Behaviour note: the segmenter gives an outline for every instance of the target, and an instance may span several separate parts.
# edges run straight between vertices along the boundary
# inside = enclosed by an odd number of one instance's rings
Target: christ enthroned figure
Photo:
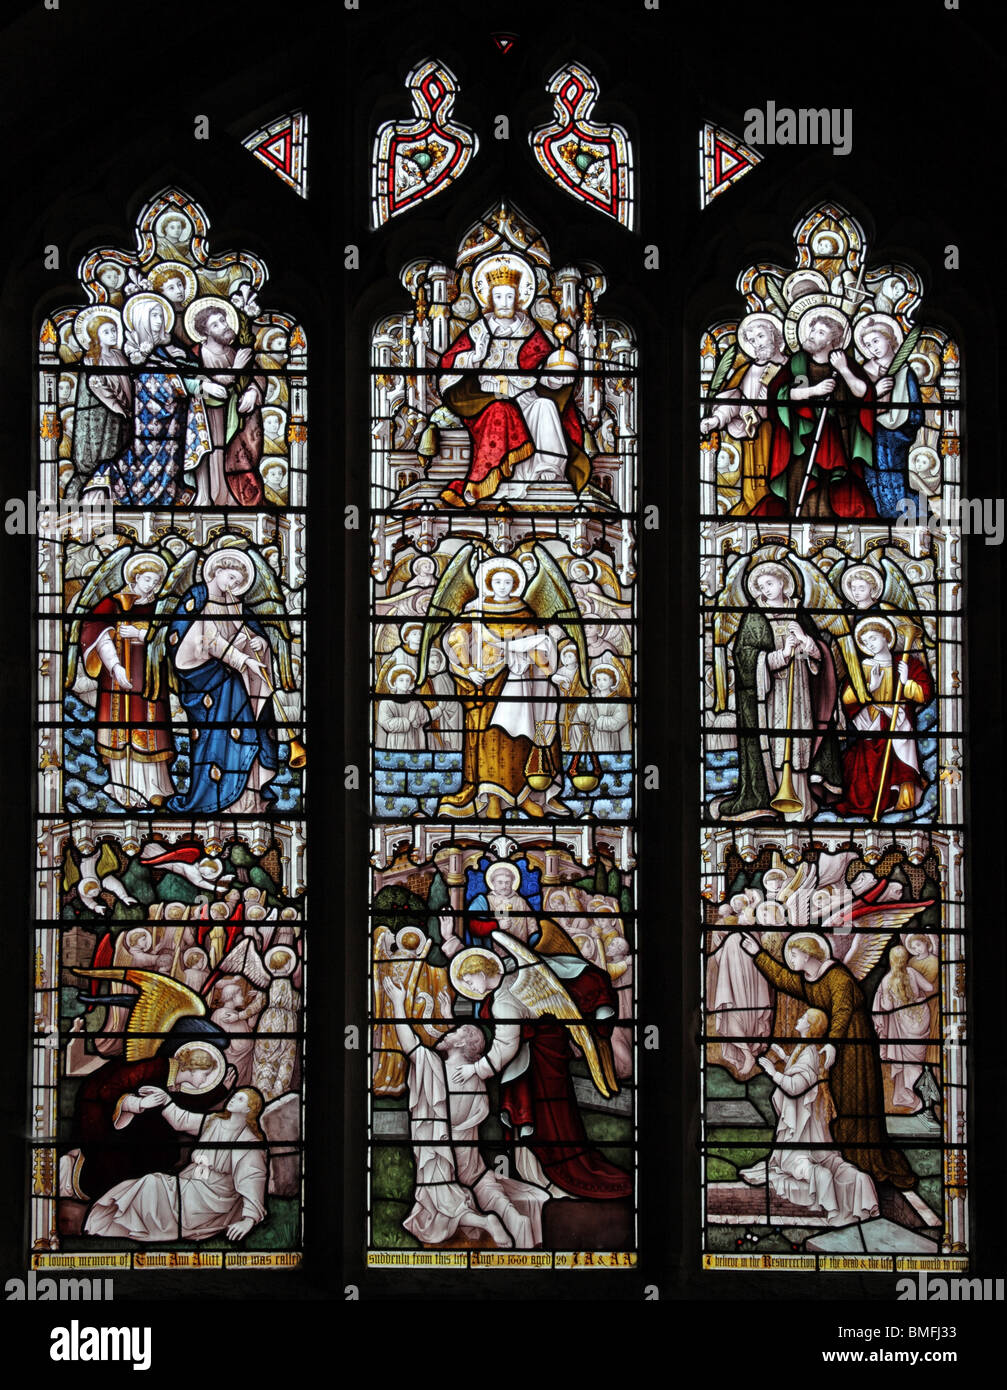
[[[519,303],[519,293],[526,280],[532,284],[531,271],[508,258],[490,268],[483,279],[477,270],[473,285],[485,309],[482,317],[458,337],[442,358],[439,388],[444,402],[462,418],[471,440],[471,454],[466,477],[453,479],[440,497],[453,506],[471,506],[497,493],[503,483],[566,482],[579,492],[590,478],[590,462],[584,450],[585,431],[573,401],[577,358],[569,348],[557,349]]]

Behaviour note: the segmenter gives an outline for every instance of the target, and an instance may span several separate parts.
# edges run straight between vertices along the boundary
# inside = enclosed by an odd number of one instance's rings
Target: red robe
[[[81,626],[81,651],[87,674],[97,680],[96,743],[104,759],[122,759],[128,744],[132,756],[143,762],[174,759],[175,750],[169,736],[170,714],[167,696],[167,679],[161,678],[162,697],[154,700],[147,699],[142,693],[146,684],[146,648],[144,642],[117,636],[118,623],[123,622],[144,629],[155,616],[156,604],[135,602],[131,594],[120,592],[101,600]],[[111,627],[114,631],[113,641],[118,659],[126,670],[132,691],[120,690],[93,647],[103,631]]]
[[[831,397],[790,400],[790,391],[803,375],[812,386],[834,374],[830,364],[816,362],[802,350],[782,366],[769,387],[769,411],[772,422],[769,468],[769,491],[752,510],[752,516],[792,516],[817,431],[821,409],[826,409],[801,514],[810,518],[817,515],[857,518],[877,517],[877,509],[864,477],[864,465],[872,465],[875,391],[869,381],[864,397],[854,398],[840,376]]]
[[[515,1135],[525,1126],[532,1127],[527,1142],[550,1182],[577,1199],[612,1200],[632,1196],[632,1176],[610,1162],[590,1144],[581,1117],[570,1072],[570,1062],[573,1057],[569,1028],[548,1015],[521,1023],[521,1041],[529,1045],[529,1065],[521,1075],[500,1085],[500,1108]],[[619,1005],[607,973],[589,964],[580,975],[562,982],[586,1020],[602,1007],[609,1007],[615,1017]],[[592,1022],[594,1034],[606,1038],[612,1033],[611,1022]]]
[[[880,713],[880,728],[874,733],[853,732],[854,736],[843,757],[843,775],[844,795],[834,808],[842,815],[874,815],[886,747],[892,741],[883,735],[890,729],[891,704],[876,698],[872,702]],[[921,791],[928,785],[918,771],[901,760],[892,742],[885,773],[879,815],[893,809],[901,787],[908,783]],[[898,736],[912,738],[915,727],[914,709],[929,702],[933,694],[933,686],[926,665],[913,655],[906,656],[910,680],[920,688],[923,700],[902,703],[913,729],[896,731]],[[856,699],[850,686],[845,686],[842,695],[844,707],[850,721],[866,707]],[[892,675],[897,683],[897,665],[893,665]]]
[[[497,484],[492,475],[508,476],[516,464],[534,453],[534,444],[518,405],[512,400],[490,398],[480,387],[474,373],[492,374],[492,369],[466,369],[462,380],[443,391],[444,399],[464,420],[472,441],[469,469],[465,478],[452,480],[447,489],[460,497],[465,486],[471,484],[477,491],[482,484],[484,495],[489,495]],[[518,366],[529,373],[541,366],[554,348],[537,325],[524,340],[518,354]],[[559,392],[548,392],[557,402],[565,434],[579,453],[584,441],[584,431],[573,402],[571,386]],[[474,350],[470,334],[466,330],[443,355],[439,366],[442,372],[452,371],[457,355]]]
[[[169,1056],[160,1055],[134,1062],[112,1061],[83,1079],[78,1093],[73,1134],[74,1142],[80,1147],[82,1158],[74,1176],[79,1190],[94,1201],[119,1182],[154,1172],[172,1172],[182,1155],[182,1143],[190,1140],[173,1129],[159,1109],[137,1113],[125,1127],[116,1131],[113,1122],[119,1098],[146,1085],[166,1088],[169,1072]],[[220,1108],[230,1091],[224,1083],[204,1094],[173,1093],[172,1102],[191,1112],[205,1114]]]

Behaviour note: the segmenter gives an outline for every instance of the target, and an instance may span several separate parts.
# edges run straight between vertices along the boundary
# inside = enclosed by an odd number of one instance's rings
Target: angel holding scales
[[[540,818],[546,814],[570,814],[560,797],[563,776],[556,691],[551,679],[558,666],[557,643],[567,636],[576,647],[585,688],[589,683],[586,645],[578,607],[558,563],[542,544],[534,543],[527,552],[538,565],[530,580],[517,560],[499,556],[484,561],[473,575],[471,566],[476,547],[468,542],[453,556],[430,602],[421,648],[417,684],[425,679],[431,650],[441,634],[464,713],[462,788],[441,798],[438,814],[456,818],[477,815],[499,818],[509,812]]]

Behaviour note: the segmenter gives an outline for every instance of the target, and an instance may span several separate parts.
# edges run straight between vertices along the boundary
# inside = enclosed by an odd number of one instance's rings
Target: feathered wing
[[[277,687],[288,693],[297,690],[291,656],[291,631],[287,617],[285,597],[277,576],[269,564],[255,547],[247,546],[242,550],[252,564],[255,572],[254,582],[241,600],[244,611],[263,623],[273,656]]]
[[[74,973],[86,978],[107,979],[131,985],[139,991],[131,1006],[126,1031],[125,1055],[128,1062],[154,1056],[165,1035],[178,1020],[188,1017],[204,1017],[207,1011],[204,1001],[186,985],[167,976],[147,970],[111,967],[101,968],[74,969]],[[128,995],[122,1003],[129,1007]]]
[[[192,547],[174,561],[167,575],[155,609],[155,619],[151,626],[146,646],[145,673],[145,697],[151,700],[167,697],[168,692],[161,689],[161,676],[166,666],[167,634],[181,596],[193,585],[199,553]],[[174,670],[168,667],[169,683],[175,688]]]
[[[742,610],[749,605],[744,579],[750,560],[749,556],[741,555],[731,564],[727,572],[724,584],[716,598],[716,606],[713,617],[715,699],[715,712],[720,713],[728,708],[727,646],[738,630],[743,615]]]
[[[259,989],[268,991],[272,981],[255,946],[254,941],[249,937],[242,937],[238,943],[224,956],[219,965],[219,976],[230,975],[243,975]]]
[[[889,607],[899,614],[911,615],[909,624],[903,622],[896,625],[903,629],[908,625],[917,634],[916,640],[922,639],[927,645],[933,647],[934,643],[927,633],[923,621],[919,603],[915,592],[897,565],[888,556],[882,556],[881,565],[885,580],[885,584],[881,599],[882,607]],[[910,635],[903,631],[903,637]]]
[[[731,345],[725,351],[718,362],[708,389],[708,398],[713,398],[728,377],[737,357],[738,349],[735,345]]]
[[[580,610],[559,564],[544,547],[536,543],[532,545],[531,552],[537,560],[538,568],[528,583],[524,595],[526,603],[543,622],[553,622],[562,627],[577,649],[581,678],[586,688],[590,688],[587,647]]]
[[[132,552],[132,547],[127,543],[116,548],[97,566],[82,589],[75,595],[68,605],[70,611],[81,616],[75,618],[69,629],[67,648],[65,685],[67,689],[72,689],[77,679],[82,625],[84,618],[106,597],[121,590],[124,586],[123,563]]]
[[[594,1084],[603,1097],[608,1098],[618,1092],[618,1084],[614,1080],[611,1056],[603,1059],[596,1039],[563,984],[538,954],[507,933],[498,929],[492,933],[493,939],[507,951],[518,964],[517,971],[507,976],[508,989],[537,1019],[549,1015],[559,1020],[570,1021],[570,1034],[587,1061]]]
[[[451,559],[436,587],[427,611],[427,621],[424,625],[420,649],[418,671],[416,681],[417,687],[426,679],[429,654],[447,624],[456,621],[466,606],[478,594],[471,568],[471,560],[474,550],[473,543],[466,543]]]
[[[854,900],[842,905],[838,910],[822,921],[819,930],[844,933],[853,931],[862,932],[883,931],[889,933],[900,929],[916,915],[933,904],[934,899],[909,902],[896,901],[881,903],[870,903]]]
[[[852,940],[843,958],[842,962],[858,980],[863,980],[880,959],[891,938],[891,932],[858,932],[853,934]]]
[[[836,640],[842,654],[847,676],[859,702],[868,704],[868,696],[863,680],[863,673],[857,649],[844,608],[844,603],[831,584],[828,576],[814,564],[793,552],[788,552],[787,560],[801,575],[804,586],[804,604],[812,613],[816,626]]]

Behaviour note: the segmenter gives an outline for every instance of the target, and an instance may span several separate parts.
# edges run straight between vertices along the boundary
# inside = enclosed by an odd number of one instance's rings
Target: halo
[[[292,948],[287,946],[276,946],[266,953],[264,962],[269,973],[275,978],[283,978],[293,973],[296,965],[296,955]]]
[[[82,309],[75,317],[73,327],[73,335],[83,351],[87,351],[92,345],[88,333],[89,326],[97,319],[112,320],[117,326],[117,346],[121,347],[123,335],[122,316],[115,307],[107,305],[92,305]]]
[[[521,596],[528,580],[528,574],[519,563],[506,557],[500,556],[485,561],[477,568],[475,579],[477,590],[480,600],[486,598],[491,591],[488,588],[488,574],[493,570],[506,569],[515,576],[516,586],[510,597],[511,602]]]
[[[170,208],[160,216],[155,223],[155,232],[160,236],[167,238],[164,229],[166,223],[173,220],[181,222],[188,230],[187,240],[192,235],[193,225],[189,217],[179,209]],[[179,241],[174,244],[181,244]]]
[[[489,272],[501,269],[510,269],[517,270],[521,277],[518,287],[517,300],[518,307],[525,309],[532,300],[535,292],[535,277],[530,265],[524,258],[513,253],[488,255],[476,265],[472,277],[472,288],[476,298],[483,309],[488,309],[491,300],[490,289],[487,279]]]
[[[835,323],[843,329],[843,336],[838,345],[841,349],[848,346],[851,335],[850,322],[846,315],[840,310],[828,304],[822,304],[811,306],[802,313],[797,321],[796,328],[796,338],[799,345],[803,345],[803,336],[807,326],[816,318],[825,318]]]
[[[127,329],[136,332],[135,315],[136,309],[143,303],[157,304],[162,310],[164,315],[164,331],[170,333],[175,321],[175,315],[174,310],[169,301],[162,296],[153,293],[145,292],[133,296],[127,300],[122,312],[123,321]]]
[[[802,930],[793,933],[788,939],[784,949],[784,959],[791,970],[795,969],[791,956],[792,944],[796,939],[809,939],[820,944],[825,952],[825,961],[833,959],[832,951],[827,940],[819,934]]]
[[[601,661],[591,665],[590,672],[592,679],[604,670],[613,676],[613,690],[618,690],[622,680],[623,673],[619,671],[612,661]]]
[[[393,684],[398,675],[408,673],[414,682],[417,673],[414,667],[401,663],[397,663],[385,674],[385,680],[388,691],[393,693]]]
[[[186,287],[185,303],[188,304],[198,294],[198,284],[195,274],[190,267],[181,262],[170,260],[158,263],[147,275],[155,292],[160,292],[160,286],[165,279],[176,277],[184,279]]]
[[[867,333],[881,326],[891,329],[896,338],[895,347],[896,352],[904,340],[904,333],[902,327],[892,315],[876,312],[872,312],[861,317],[854,328],[853,333],[854,342],[866,360],[871,357],[863,341]]]
[[[106,260],[97,264],[92,274],[93,279],[107,288],[99,278],[102,271],[108,268],[113,268],[117,270],[121,277],[118,285],[114,287],[116,290],[122,287],[126,280],[127,276],[126,268],[120,263],[114,260]]]
[[[420,562],[424,562],[427,566],[432,566],[435,576],[438,572],[438,567],[436,559],[431,555],[422,553],[415,556],[410,563],[410,575],[415,576],[419,571]]]
[[[571,582],[582,583],[588,583],[597,578],[597,570],[594,562],[586,558],[577,556],[573,558],[570,562],[567,568],[567,574]],[[587,570],[586,578],[573,580],[573,573],[576,566],[582,566]]]
[[[782,287],[784,296],[788,303],[794,303],[791,299],[791,291],[796,284],[811,282],[819,288],[822,294],[827,294],[829,290],[828,282],[823,274],[817,271],[805,268],[792,272],[784,279]],[[815,291],[804,291],[806,295]]]
[[[262,418],[264,424],[267,418],[275,417],[279,420],[282,427],[285,419],[285,412],[280,406],[264,406],[261,411]],[[281,429],[281,434],[277,437],[282,437],[282,428]]]
[[[285,479],[287,475],[288,469],[287,464],[281,456],[275,456],[265,455],[260,465],[260,471],[263,476],[271,469],[280,469]]]
[[[203,1085],[197,1086],[186,1083],[178,1089],[184,1094],[204,1094],[214,1089],[222,1080],[226,1070],[226,1064],[223,1054],[215,1045],[196,1038],[180,1046],[174,1054],[176,1060],[183,1053],[192,1049],[198,1049],[208,1053],[216,1060],[213,1069],[200,1075],[209,1078]]]
[[[218,296],[203,296],[192,301],[186,308],[183,321],[185,330],[189,337],[198,342],[205,342],[205,334],[200,333],[195,326],[195,317],[205,309],[212,308],[223,314],[235,334],[239,332],[240,322],[237,310],[229,301]]]
[[[521,871],[515,864],[506,860],[498,860],[488,866],[484,873],[484,878],[489,889],[490,874],[499,877],[501,869],[508,869],[512,882],[512,891],[519,888],[521,880]]]
[[[779,893],[787,884],[790,880],[790,876],[786,870],[774,867],[766,870],[763,876],[763,888],[768,897],[771,893],[775,901]]]
[[[861,633],[868,630],[882,629],[889,638],[889,647],[893,649],[897,642],[897,636],[895,627],[887,618],[880,616],[873,616],[856,623],[854,630],[854,636],[857,646],[864,651],[861,641]]]
[[[476,957],[483,961],[487,960],[499,965],[498,978],[503,976],[503,969],[490,950],[486,948],[468,948],[455,955],[450,966],[450,979],[456,990],[465,997],[476,1000],[482,1000],[487,995],[475,992],[465,984],[459,972],[469,959]]]
[[[840,587],[845,597],[852,603],[856,602],[848,587],[855,578],[864,578],[872,585],[872,598],[876,601],[884,591],[884,579],[870,564],[856,564],[845,570],[840,579]]]
[[[131,555],[125,562],[123,568],[123,576],[126,583],[131,584],[138,573],[148,569],[158,569],[162,584],[167,574],[168,568],[166,563],[161,556],[151,552],[141,552]]]
[[[767,312],[756,312],[745,315],[737,325],[736,336],[739,345],[742,345],[742,336],[747,329],[759,326],[764,326],[773,333],[774,343],[783,336],[783,325],[777,317]]]
[[[225,547],[213,552],[204,563],[203,576],[204,581],[209,581],[220,568],[240,569],[245,576],[245,583],[231,591],[234,596],[240,596],[250,588],[255,578],[255,569],[249,557],[238,547]]]
[[[412,953],[419,951],[427,940],[425,934],[418,928],[414,926],[408,926],[403,928],[397,933],[395,938],[396,944],[401,951]],[[410,937],[414,936],[415,940],[409,941]]]
[[[796,580],[792,572],[784,564],[773,561],[763,561],[758,563],[749,570],[745,578],[746,587],[749,594],[756,602],[760,602],[760,596],[754,590],[754,582],[761,573],[773,573],[778,575],[784,580],[784,597],[789,599],[794,595],[796,588]]]
[[[129,949],[132,949],[134,944],[138,937],[143,936],[147,936],[148,946],[152,943],[151,933],[146,928],[138,927],[127,932],[126,944]]]
[[[815,233],[811,242],[811,248],[814,255],[829,259],[843,254],[847,245],[846,237],[836,229],[824,229]],[[821,243],[827,238],[834,244],[829,248],[824,248]]]

